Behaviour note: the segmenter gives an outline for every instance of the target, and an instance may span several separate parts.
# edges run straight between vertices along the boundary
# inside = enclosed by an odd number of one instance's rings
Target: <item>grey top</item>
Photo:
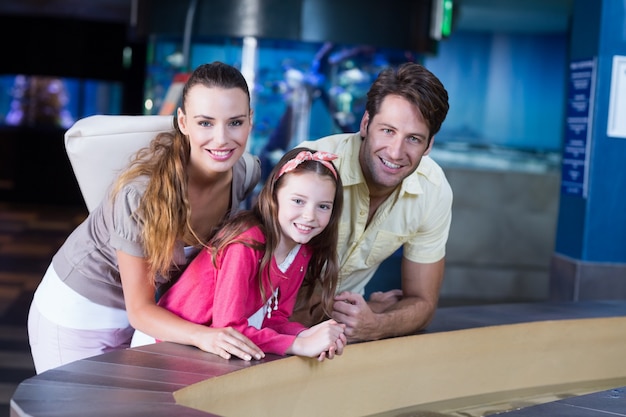
[[[105,198],[70,235],[53,258],[52,263],[55,271],[62,280],[75,291],[98,304],[125,310],[125,305],[116,254],[117,249],[133,256],[144,257],[145,253],[141,235],[141,226],[131,214],[137,209],[148,182],[148,177],[140,177],[124,186],[115,199]],[[228,214],[229,217],[238,211],[259,180],[261,172],[259,159],[248,154],[244,155],[233,167],[233,172],[231,209]],[[177,242],[170,277],[157,277],[157,283],[162,284],[178,276],[188,263],[182,242]]]

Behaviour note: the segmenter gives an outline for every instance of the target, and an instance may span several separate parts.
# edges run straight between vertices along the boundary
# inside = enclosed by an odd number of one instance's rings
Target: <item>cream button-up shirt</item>
[[[303,142],[298,146],[335,153],[340,157],[333,162],[337,168],[344,187],[344,204],[339,227],[338,251],[340,267],[340,276],[337,292],[349,291],[363,294],[365,286],[373,276],[380,264],[402,246],[403,257],[418,263],[434,263],[445,257],[445,249],[451,221],[452,191],[443,171],[430,157],[424,156],[415,172],[405,179],[400,186],[380,205],[370,223],[366,228],[369,208],[369,192],[358,159],[362,139],[358,133],[333,135],[316,140]]]

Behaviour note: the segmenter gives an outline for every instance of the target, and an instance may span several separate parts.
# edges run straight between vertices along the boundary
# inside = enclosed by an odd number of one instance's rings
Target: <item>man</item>
[[[357,134],[340,134],[302,143],[301,146],[332,152],[341,156],[335,162],[344,184],[344,205],[339,232],[340,279],[331,317],[347,326],[345,332],[349,342],[373,340],[411,334],[426,327],[434,315],[444,274],[445,250],[451,219],[452,191],[442,170],[428,155],[449,108],[447,91],[432,73],[419,64],[407,62],[396,69],[383,70],[367,93],[366,109]],[[371,294],[369,301],[364,300],[364,289],[380,264],[400,247],[404,249],[401,264],[401,289]],[[301,298],[309,297],[308,305],[297,309],[292,319],[310,325],[322,319],[317,297],[302,289]]]

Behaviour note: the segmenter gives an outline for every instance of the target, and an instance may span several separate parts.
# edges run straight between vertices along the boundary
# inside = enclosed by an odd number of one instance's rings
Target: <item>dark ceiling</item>
[[[456,29],[473,31],[542,32],[563,32],[568,30],[573,0],[455,0],[457,10]],[[151,0],[6,0],[0,2],[0,14],[34,14],[69,17],[88,19],[120,21],[128,23],[135,22],[137,11],[149,6]],[[242,0],[252,7],[261,0]]]
[[[48,15],[58,17],[70,17],[89,20],[100,20],[129,22],[131,14],[131,6],[134,0],[5,0],[0,2],[0,14]]]

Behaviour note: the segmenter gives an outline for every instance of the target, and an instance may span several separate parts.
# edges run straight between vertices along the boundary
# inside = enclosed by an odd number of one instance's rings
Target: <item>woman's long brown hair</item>
[[[175,246],[176,240],[196,241],[201,245],[205,244],[200,237],[195,234],[190,225],[191,209],[188,199],[188,181],[187,168],[190,156],[190,146],[188,138],[182,133],[174,115],[174,131],[161,133],[155,137],[148,147],[141,149],[132,160],[128,169],[120,175],[116,182],[112,195],[114,199],[124,185],[141,176],[149,177],[148,185],[134,216],[142,228],[142,237],[149,266],[152,283],[156,285],[156,275],[168,277],[173,264]],[[188,91],[197,84],[210,88],[216,87],[226,89],[237,88],[243,90],[250,100],[249,90],[244,77],[235,67],[219,62],[215,62],[208,64],[204,64],[195,69],[183,89],[181,109],[184,113]]]

